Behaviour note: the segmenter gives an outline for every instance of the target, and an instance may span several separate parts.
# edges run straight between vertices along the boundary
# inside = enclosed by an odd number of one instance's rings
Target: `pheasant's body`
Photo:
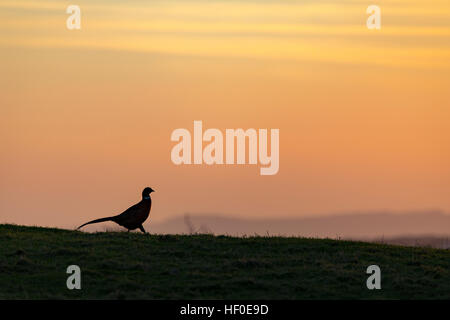
[[[147,219],[149,215],[151,207],[151,199],[150,197],[147,199],[145,199],[129,208],[122,213],[114,217],[113,221],[122,226],[130,230],[138,229]]]
[[[119,215],[93,220],[82,225],[78,229],[86,225],[96,223],[108,221],[112,221],[128,229],[129,230],[133,230],[138,228],[145,233],[145,229],[143,228],[143,224],[149,216],[152,202],[151,203],[150,193],[155,191],[150,188],[145,188],[142,194],[142,200],[138,203],[129,208]]]

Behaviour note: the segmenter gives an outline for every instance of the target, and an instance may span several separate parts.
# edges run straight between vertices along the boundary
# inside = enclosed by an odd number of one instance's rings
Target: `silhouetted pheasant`
[[[139,228],[143,233],[147,233],[146,232],[142,225],[148,217],[150,212],[151,206],[151,202],[150,193],[155,191],[151,188],[147,187],[142,191],[142,200],[138,203],[129,208],[122,213],[115,216],[97,219],[86,223],[77,228],[77,230],[81,228],[86,225],[108,221],[112,221],[128,229],[129,230],[133,230]]]

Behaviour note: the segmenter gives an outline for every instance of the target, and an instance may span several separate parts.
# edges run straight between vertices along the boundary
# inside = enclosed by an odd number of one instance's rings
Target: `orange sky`
[[[367,212],[383,209],[397,211],[437,208],[450,212],[450,4],[446,1],[405,0],[375,1],[382,9],[382,29],[377,31],[365,28],[367,1],[114,1],[46,1],[0,0],[0,148],[0,222],[66,227],[73,227],[88,219],[118,213],[140,199],[141,189],[148,185],[155,189],[152,218],[159,220],[185,213],[217,213],[243,217],[262,217],[305,216],[358,211]],[[193,129],[193,120],[202,120],[204,128],[270,128],[280,129],[280,170],[276,176],[260,176],[258,166],[175,166],[170,158],[172,130],[179,128]],[[82,30],[67,31],[65,9],[70,4],[80,5],[82,13]]]

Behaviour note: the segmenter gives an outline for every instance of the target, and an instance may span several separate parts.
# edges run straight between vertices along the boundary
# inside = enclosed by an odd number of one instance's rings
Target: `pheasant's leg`
[[[144,233],[146,233],[146,232],[142,224],[140,227],[139,225],[139,229]]]

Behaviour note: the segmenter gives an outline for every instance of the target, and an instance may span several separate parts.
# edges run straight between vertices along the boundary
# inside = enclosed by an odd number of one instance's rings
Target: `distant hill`
[[[203,235],[153,235],[136,233],[114,232],[89,233],[56,229],[0,225],[0,299],[215,299],[450,299],[450,251],[425,248],[416,248],[337,240],[277,237],[234,237]],[[68,265],[78,265],[81,270],[81,290],[67,290],[66,281],[69,276],[66,272]],[[374,264],[381,268],[381,290],[367,290],[367,267]]]
[[[148,227],[151,232],[165,234],[165,233],[176,234],[196,232],[205,233],[236,235],[278,235],[329,238],[377,239],[404,236],[416,237],[420,236],[450,236],[450,215],[432,211],[427,212],[396,214],[388,213],[354,214],[336,215],[289,219],[282,218],[264,219],[242,219],[224,216],[188,214],[160,223],[150,222]]]

